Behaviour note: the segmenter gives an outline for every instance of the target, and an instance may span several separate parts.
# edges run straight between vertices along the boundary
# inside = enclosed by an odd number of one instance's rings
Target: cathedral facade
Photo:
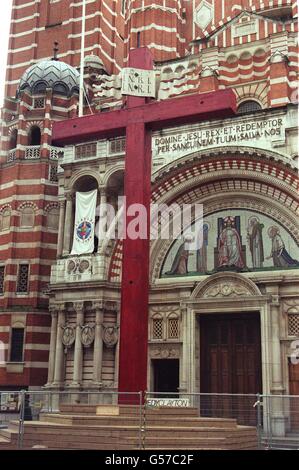
[[[154,57],[157,101],[233,88],[237,101],[237,115],[168,128],[152,132],[152,202],[158,204],[201,204],[203,208],[203,242],[200,248],[187,252],[181,240],[152,240],[150,252],[150,290],[148,310],[148,390],[155,392],[267,394],[299,394],[299,367],[293,359],[299,334],[299,257],[297,119],[297,5],[294,0],[272,1],[169,0],[147,1],[87,1],[85,70],[85,114],[121,109],[126,105],[126,98],[121,92],[121,69],[126,66],[130,49],[146,45]],[[103,390],[108,394],[118,388],[120,305],[120,287],[122,271],[122,240],[100,240],[93,244],[92,252],[74,255],[76,204],[76,195],[96,191],[96,205],[108,203],[117,210],[118,198],[124,195],[125,138],[102,138],[56,146],[52,142],[52,123],[77,116],[78,102],[81,17],[82,2],[63,0],[27,3],[14,0],[5,98],[2,119],[0,174],[0,333],[5,359],[0,365],[0,388],[46,387],[51,390]],[[276,418],[281,430],[286,424],[286,417],[280,413]]]

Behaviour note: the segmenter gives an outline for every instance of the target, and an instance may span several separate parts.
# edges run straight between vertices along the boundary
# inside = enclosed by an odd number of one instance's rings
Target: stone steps
[[[9,438],[6,438],[2,436],[0,436],[0,446],[10,444],[10,442],[11,442]]]
[[[118,416],[136,416],[140,415],[140,407],[135,405],[122,405],[119,407],[116,405],[86,405],[64,404],[60,404],[60,414],[85,415],[96,415],[97,409],[106,408],[110,408],[112,412],[118,412]],[[145,412],[149,415],[157,415],[161,416],[164,415],[168,416],[168,417],[172,415],[176,416],[178,413],[178,408],[169,407],[165,407],[157,409],[151,407],[147,407]],[[198,417],[198,408],[185,407],[187,408],[180,408],[179,410],[180,416],[187,416]]]
[[[24,448],[30,448],[38,444],[42,444],[51,449],[62,449],[66,448],[71,449],[112,449],[116,450],[129,449],[137,449],[139,446],[139,438],[123,438],[119,435],[100,437],[93,435],[87,436],[87,441],[79,435],[78,436],[70,435],[64,435],[61,440],[61,434],[53,433],[28,434],[24,443]],[[256,440],[251,435],[249,440],[248,436],[238,437],[206,437],[196,438],[195,436],[191,437],[173,436],[163,437],[146,437],[145,442],[145,448],[150,448],[154,449],[158,448],[171,449],[201,449],[205,448],[210,449],[256,449]]]
[[[69,425],[79,425],[83,426],[94,425],[106,426],[117,425],[127,425],[138,426],[144,423],[144,416],[109,416],[88,416],[64,414],[52,414],[44,413],[40,415],[40,422],[45,422]],[[176,416],[172,414],[168,417],[163,413],[160,417],[158,414],[152,415],[145,414],[145,427],[158,425],[161,426],[179,426],[183,424],[184,427],[192,427],[209,428],[213,427],[222,428],[235,428],[236,424],[235,420],[233,419],[203,418],[190,416]]]
[[[8,428],[2,428],[4,429],[0,429],[0,450],[7,450],[15,448],[17,444],[18,433],[16,431],[12,431]]]
[[[240,426],[232,419],[203,418],[196,416],[197,409],[172,409],[150,410],[146,415],[146,423],[145,432],[140,432],[140,416],[136,416],[137,407],[115,407],[111,410],[112,416],[107,416],[107,407],[100,409],[95,406],[87,406],[89,413],[85,416],[83,412],[86,406],[78,405],[64,406],[64,413],[42,413],[39,421],[25,422],[24,429],[23,448],[29,449],[35,446],[45,447],[49,449],[93,449],[112,450],[139,449],[141,441],[146,449],[252,449],[257,448],[257,434],[255,428]],[[9,445],[15,448],[17,444],[18,434],[18,421],[13,421],[8,429],[0,431],[0,447]],[[90,414],[93,408],[94,415]]]
[[[161,437],[167,437],[171,433],[172,437],[182,436],[191,438],[195,436],[202,437],[200,436],[216,437],[224,435],[241,435],[244,433],[248,436],[250,435],[256,438],[256,433],[254,428],[234,428],[216,428],[184,427],[181,422],[180,426],[150,426],[146,427],[146,437],[153,437],[158,434]],[[68,430],[72,432],[72,436],[78,436],[82,439],[85,435],[89,437],[91,433],[98,437],[106,437],[118,433],[118,437],[124,435],[128,437],[139,435],[139,426],[107,425],[84,425],[83,430],[81,425],[67,425],[59,423],[57,428],[57,432],[65,432]],[[30,430],[31,434],[47,433],[47,428],[52,429],[52,423],[44,422],[30,423]],[[29,424],[25,424],[26,428],[27,428]]]
[[[119,449],[123,448],[134,449],[138,448],[140,436],[138,427],[108,426],[90,426],[83,428],[79,426],[64,426],[66,425],[52,426],[46,422],[41,425],[41,423],[31,423],[25,424],[25,437],[24,444],[27,448],[37,444],[45,444],[50,448],[85,448],[92,449],[97,448],[106,449],[110,448]],[[182,448],[182,442],[185,446],[200,448],[204,447],[213,448],[256,448],[256,434],[255,429],[249,428],[231,430],[223,428],[219,429],[196,429],[180,427],[166,429],[162,427],[155,427],[146,429],[145,446],[156,447],[175,448]]]

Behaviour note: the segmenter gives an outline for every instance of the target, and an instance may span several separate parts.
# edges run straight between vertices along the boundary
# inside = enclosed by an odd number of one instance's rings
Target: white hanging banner
[[[72,255],[77,255],[93,253],[94,249],[95,220],[97,196],[97,190],[87,192],[76,192],[76,210],[73,242]]]

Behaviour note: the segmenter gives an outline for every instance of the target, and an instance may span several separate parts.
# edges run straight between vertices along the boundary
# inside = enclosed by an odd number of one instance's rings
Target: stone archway
[[[202,416],[237,418],[240,424],[255,425],[256,414],[253,408],[256,393],[262,393],[262,363],[261,304],[260,300],[262,296],[260,291],[253,281],[240,274],[232,272],[226,272],[212,275],[196,286],[191,294],[190,301],[195,319],[194,343],[195,347],[194,374],[201,396],[201,412]]]
[[[191,299],[219,299],[219,298],[232,300],[234,298],[260,296],[261,292],[255,284],[250,279],[246,278],[242,275],[232,272],[227,272],[225,273],[217,273],[209,277],[204,281],[198,284],[194,289],[191,295]]]
[[[201,318],[205,318],[207,326],[211,323],[217,324],[217,315],[221,315],[221,322],[232,319],[234,323],[230,328],[237,328],[242,322],[250,324],[260,324],[256,338],[260,337],[260,361],[259,366],[261,370],[262,386],[256,393],[269,389],[269,371],[265,365],[269,362],[270,336],[268,314],[269,316],[269,296],[263,295],[248,273],[242,274],[230,272],[212,274],[200,282],[194,287],[189,299],[184,301],[181,305],[184,321],[183,355],[182,360],[184,371],[181,388],[193,392],[201,392],[201,379],[200,374],[201,350]],[[245,345],[242,350],[244,355]]]

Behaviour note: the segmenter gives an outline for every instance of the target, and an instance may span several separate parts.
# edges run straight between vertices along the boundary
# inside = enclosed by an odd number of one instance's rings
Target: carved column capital
[[[77,302],[73,302],[73,307],[76,313],[78,314],[83,313],[84,306],[84,302],[82,301],[75,301]]]
[[[53,304],[53,303],[49,305],[49,311],[52,317],[55,315],[57,316],[58,312],[57,304]]]
[[[99,192],[101,196],[106,196],[107,194],[107,187],[102,185],[100,185],[99,188]]]
[[[58,318],[58,314],[57,310],[52,309],[54,310],[52,310],[50,309],[51,318],[53,319],[57,319]]]
[[[53,302],[55,303],[50,303],[49,307],[49,311],[54,313],[54,312],[58,313],[64,311],[65,309],[65,304],[63,303],[59,303]]]
[[[270,305],[274,307],[279,307],[280,305],[280,296],[275,294],[276,295],[271,295],[271,300]]]
[[[105,309],[105,310],[109,311],[118,312],[120,308],[120,303],[118,301],[112,300],[106,300],[104,305]]]
[[[188,309],[188,307],[186,303],[182,301],[180,303],[180,311],[182,315],[186,314]]]
[[[93,302],[92,303],[92,307],[97,311],[105,310],[104,309],[105,306],[104,301],[95,301]]]

